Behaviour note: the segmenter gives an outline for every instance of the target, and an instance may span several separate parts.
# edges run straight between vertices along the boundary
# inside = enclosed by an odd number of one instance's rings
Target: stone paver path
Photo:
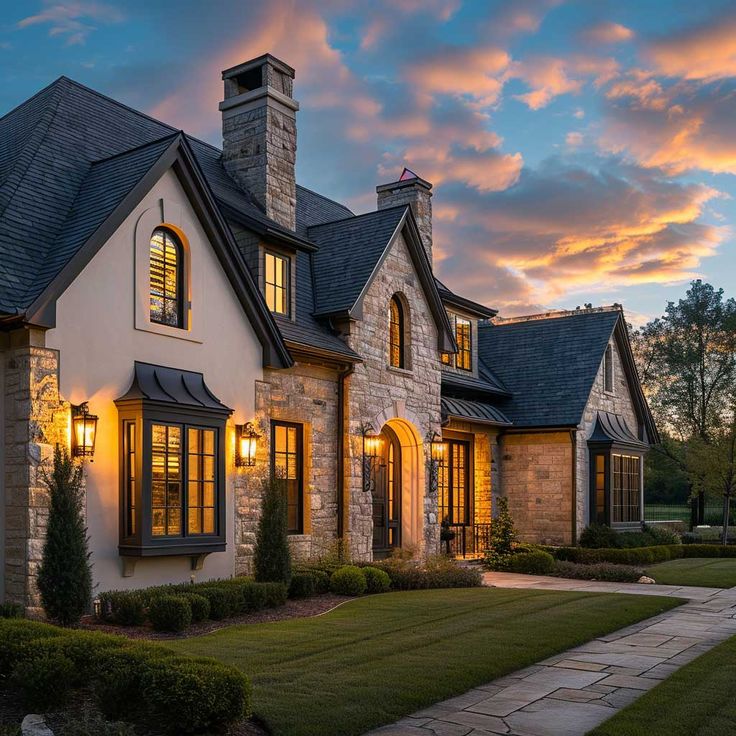
[[[652,585],[625,585],[614,583],[597,583],[501,573],[487,573],[485,584],[501,587],[536,588],[669,595],[690,599],[688,603],[673,610],[597,639],[416,713],[393,724],[373,731],[368,736],[486,736],[505,733],[510,736],[581,736],[636,699],[680,667],[736,633],[736,588],[725,590],[718,589]]]

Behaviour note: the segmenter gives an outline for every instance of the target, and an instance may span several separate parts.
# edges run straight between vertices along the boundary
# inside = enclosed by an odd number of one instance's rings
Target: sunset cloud
[[[64,38],[66,45],[83,45],[90,33],[96,30],[94,22],[111,23],[120,22],[123,17],[120,11],[111,5],[95,2],[68,2],[60,3],[46,2],[43,9],[37,13],[23,18],[17,23],[17,28],[22,29],[37,25],[47,25],[49,29],[49,36]]]
[[[707,22],[665,37],[650,43],[645,50],[645,55],[658,73],[690,80],[715,80],[736,75],[736,12],[729,12],[728,14],[713,18]]]
[[[634,32],[625,26],[615,22],[609,21],[605,21],[591,26],[583,31],[582,36],[585,41],[598,44],[615,44],[630,40],[634,37]]]

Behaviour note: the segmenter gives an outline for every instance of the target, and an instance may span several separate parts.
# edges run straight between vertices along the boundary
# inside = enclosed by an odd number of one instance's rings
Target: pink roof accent
[[[416,173],[409,169],[405,167],[398,181],[406,181],[411,179],[420,178]]]

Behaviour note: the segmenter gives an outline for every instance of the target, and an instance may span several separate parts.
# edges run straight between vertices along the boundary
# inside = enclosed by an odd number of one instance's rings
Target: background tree
[[[283,582],[288,586],[291,579],[291,558],[288,540],[288,526],[286,493],[283,481],[274,477],[264,482],[261,513],[259,520],[254,555],[254,567],[255,579],[260,582]]]
[[[51,474],[43,471],[43,480],[50,493],[50,511],[41,564],[38,573],[38,585],[44,610],[49,618],[65,626],[76,625],[83,614],[89,610],[92,590],[92,578],[89,557],[87,532],[83,516],[82,468],[74,463],[66,449],[56,446]]]

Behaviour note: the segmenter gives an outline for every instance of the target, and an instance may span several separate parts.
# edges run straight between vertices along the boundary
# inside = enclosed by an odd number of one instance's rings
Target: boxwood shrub
[[[41,712],[60,704],[68,688],[89,687],[102,712],[110,718],[134,718],[145,724],[156,722],[174,734],[224,731],[229,723],[251,714],[251,689],[249,681],[239,670],[210,658],[184,658],[157,644],[132,642],[128,639],[94,632],[72,631],[25,620],[0,620],[0,661],[6,686],[17,690],[29,712]]]
[[[296,572],[292,574],[288,593],[288,597],[294,599],[301,599],[311,597],[315,595],[317,591],[317,583],[316,578],[312,573],[304,572]]]
[[[508,564],[507,569],[511,572],[536,575],[545,575],[551,573],[555,567],[555,560],[549,553],[543,550],[532,550],[511,555]]]
[[[125,626],[135,626],[142,625],[145,621],[146,615],[145,610],[146,602],[141,591],[109,591],[99,595],[101,616],[103,620]]]
[[[549,574],[559,577],[576,579],[621,582],[637,582],[643,574],[642,570],[632,566],[608,563],[607,562],[587,564],[581,564],[564,561],[556,561],[554,570]]]
[[[190,593],[186,592],[180,594],[189,601],[192,615],[192,623],[197,623],[205,621],[210,617],[210,604],[208,599],[199,593]]]
[[[578,547],[547,548],[557,559],[582,564],[591,564],[605,562],[635,566],[645,566],[678,558],[683,556],[683,551],[687,547],[682,545],[660,545],[659,546],[632,548],[598,548],[594,549]]]
[[[192,624],[192,611],[190,602],[185,595],[163,595],[154,599],[149,608],[148,615],[154,629],[158,631],[179,632],[183,631]]]
[[[347,565],[336,570],[331,577],[331,591],[339,595],[354,596],[362,595],[366,592],[367,586],[366,579],[362,570],[358,567],[351,565]]]
[[[361,568],[366,581],[366,586],[368,594],[374,594],[388,592],[391,586],[391,581],[389,576],[384,570],[370,566]]]

